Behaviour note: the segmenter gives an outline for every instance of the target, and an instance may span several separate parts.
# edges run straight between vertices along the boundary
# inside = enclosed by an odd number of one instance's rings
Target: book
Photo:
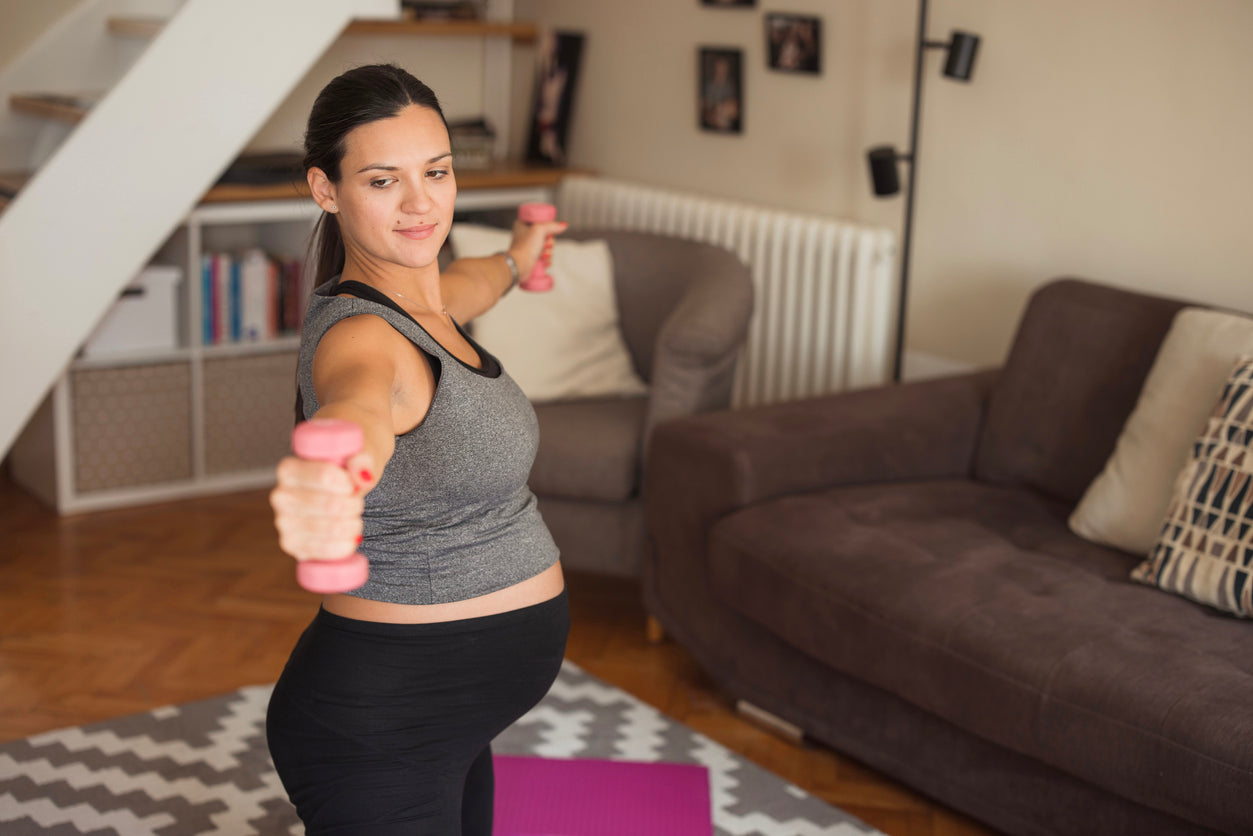
[[[238,259],[227,255],[229,262],[229,283],[228,299],[229,321],[229,341],[238,342],[242,335],[242,262]]]
[[[234,304],[238,310],[239,326],[236,339],[252,342],[271,339],[276,335],[271,325],[270,276],[271,261],[265,252],[256,247],[243,252],[237,260],[239,277],[238,294]]]
[[[303,310],[308,300],[308,292],[302,285],[303,262],[298,258],[271,255],[256,246],[236,252],[205,253],[201,260],[202,342],[207,345],[241,342],[261,342],[299,333]]]
[[[215,288],[215,259],[211,253],[203,253],[201,257],[201,342],[205,345],[212,345],[214,341],[214,325],[216,309]]]

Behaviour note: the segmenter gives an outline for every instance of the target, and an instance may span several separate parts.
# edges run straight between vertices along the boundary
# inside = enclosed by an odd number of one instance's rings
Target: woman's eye
[[[370,186],[377,188],[382,188],[388,185],[392,182],[394,182],[394,178],[381,178],[370,181]]]
[[[450,172],[446,169],[434,169],[427,172],[429,177],[437,180],[445,178]]]

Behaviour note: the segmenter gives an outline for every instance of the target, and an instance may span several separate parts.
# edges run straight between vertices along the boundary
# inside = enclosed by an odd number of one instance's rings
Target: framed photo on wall
[[[735,48],[713,47],[701,47],[699,52],[698,106],[700,127],[705,130],[722,133],[742,133],[744,106],[743,50]]]
[[[821,74],[822,34],[822,19],[817,17],[775,13],[765,15],[766,49],[770,68],[784,72]]]
[[[572,106],[584,43],[584,35],[580,33],[541,31],[536,46],[536,75],[532,111],[526,156],[528,162],[557,166],[565,165],[568,157],[567,144]]]

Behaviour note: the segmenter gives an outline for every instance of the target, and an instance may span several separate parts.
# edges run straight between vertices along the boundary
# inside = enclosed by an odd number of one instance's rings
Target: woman
[[[491,834],[493,786],[490,740],[540,700],[557,676],[570,622],[557,550],[526,485],[538,438],[534,412],[516,383],[458,326],[487,310],[543,257],[546,238],[564,229],[564,224],[517,225],[507,254],[456,261],[441,274],[437,258],[452,221],[456,188],[447,125],[432,90],[393,65],[349,70],[326,86],[312,108],[307,130],[305,168],[313,198],[324,211],[318,231],[315,288],[305,320],[298,371],[298,416],[353,420],[364,429],[364,449],[343,467],[289,457],[280,462],[271,501],[282,549],[299,560],[340,557],[359,549],[370,561],[370,580],[352,593],[327,595],[293,652],[270,700],[266,733],[278,773],[309,834]]]

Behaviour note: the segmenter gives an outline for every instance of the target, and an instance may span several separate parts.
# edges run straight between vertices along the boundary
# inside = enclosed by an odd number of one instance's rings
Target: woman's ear
[[[324,211],[335,214],[338,210],[335,185],[327,176],[323,170],[317,167],[311,167],[307,172],[307,181],[314,200]]]

